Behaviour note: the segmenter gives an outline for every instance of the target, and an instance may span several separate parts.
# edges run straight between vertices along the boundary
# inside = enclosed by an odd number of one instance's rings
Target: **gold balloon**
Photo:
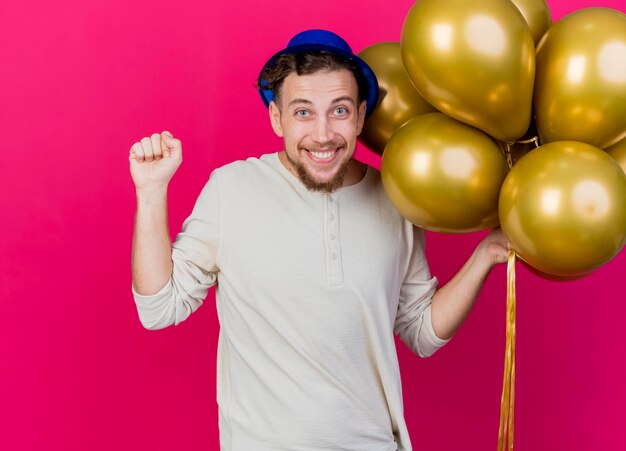
[[[530,31],[518,9],[510,1],[494,0],[469,1],[465,0],[417,0],[405,18],[401,38],[401,50],[404,63],[410,78],[422,96],[439,110],[454,118],[479,128],[500,141],[512,141],[523,135],[529,127],[535,66],[535,49]]]
[[[410,120],[393,134],[384,151],[381,166],[382,181],[387,194],[393,204],[401,214],[415,225],[429,230],[451,233],[463,233],[495,227],[498,223],[497,207],[499,190],[508,169],[505,160],[494,141],[483,132],[453,119],[441,113],[427,113]]]
[[[603,149],[610,146],[626,136],[626,15],[618,11],[606,8],[589,8],[574,12],[554,24],[543,37],[537,48],[537,68],[534,99],[534,116],[542,143],[564,140],[573,140],[587,143]]]
[[[612,146],[606,149],[606,151],[622,168],[626,173],[626,137],[620,141]]]
[[[517,254],[530,265],[540,271],[551,275],[569,277],[585,275],[608,261],[617,254],[626,242],[626,176],[617,163],[600,149],[584,143],[569,141],[560,141],[541,146],[521,159],[508,174],[502,186],[499,202],[499,211],[501,227]]]
[[[537,44],[542,37],[552,24],[552,20],[549,8],[547,4],[546,0],[511,0],[521,13],[529,27],[535,44]]]
[[[438,111],[427,102],[417,91],[408,77],[402,61],[399,42],[383,42],[371,46],[359,52],[358,56],[364,60],[374,71],[378,80],[380,92],[378,105],[370,117],[365,121],[363,130],[359,138],[366,146],[378,154],[382,154],[386,144],[395,130],[410,119],[418,115]]]

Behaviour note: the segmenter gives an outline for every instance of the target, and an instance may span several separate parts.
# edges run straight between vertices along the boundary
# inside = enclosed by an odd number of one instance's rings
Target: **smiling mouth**
[[[336,149],[321,151],[313,151],[306,149],[305,149],[307,153],[311,156],[313,160],[318,161],[328,161],[332,159],[336,154],[339,150],[341,148],[334,148]]]
[[[309,151],[310,154],[316,158],[320,159],[324,159],[328,158],[336,153],[336,149],[335,151],[317,152],[315,152]]]

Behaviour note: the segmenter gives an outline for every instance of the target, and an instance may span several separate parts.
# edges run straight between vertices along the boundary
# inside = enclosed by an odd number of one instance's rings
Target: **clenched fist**
[[[130,163],[130,170],[133,181],[137,190],[152,189],[157,189],[166,187],[182,161],[182,146],[181,141],[177,139],[168,131],[165,131],[160,134],[155,133],[148,137],[142,138],[140,142],[134,143],[131,148],[129,157]]]

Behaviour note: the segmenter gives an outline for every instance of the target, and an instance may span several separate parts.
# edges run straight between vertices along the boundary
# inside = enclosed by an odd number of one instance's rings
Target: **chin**
[[[298,174],[299,179],[308,190],[312,191],[328,193],[334,192],[334,191],[343,186],[343,181],[348,169],[348,160],[343,163],[335,172],[332,176],[321,179],[312,175],[302,164],[297,164],[294,166]]]

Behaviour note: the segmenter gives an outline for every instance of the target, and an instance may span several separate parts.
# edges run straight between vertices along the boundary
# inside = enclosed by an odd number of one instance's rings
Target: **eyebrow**
[[[348,96],[343,96],[333,100],[332,104],[338,103],[343,101],[347,101],[349,102],[353,105],[355,105],[355,102],[352,97]]]
[[[296,104],[305,104],[310,105],[314,104],[310,100],[298,98],[295,98],[297,99],[293,99],[289,104],[288,107],[290,107]],[[353,99],[349,96],[342,96],[335,99],[331,102],[331,104],[335,104],[343,101],[347,101],[351,103],[352,105],[356,105]]]
[[[308,100],[304,99],[296,98],[289,103],[288,107],[291,107],[292,105],[299,104],[312,104],[312,102]]]

